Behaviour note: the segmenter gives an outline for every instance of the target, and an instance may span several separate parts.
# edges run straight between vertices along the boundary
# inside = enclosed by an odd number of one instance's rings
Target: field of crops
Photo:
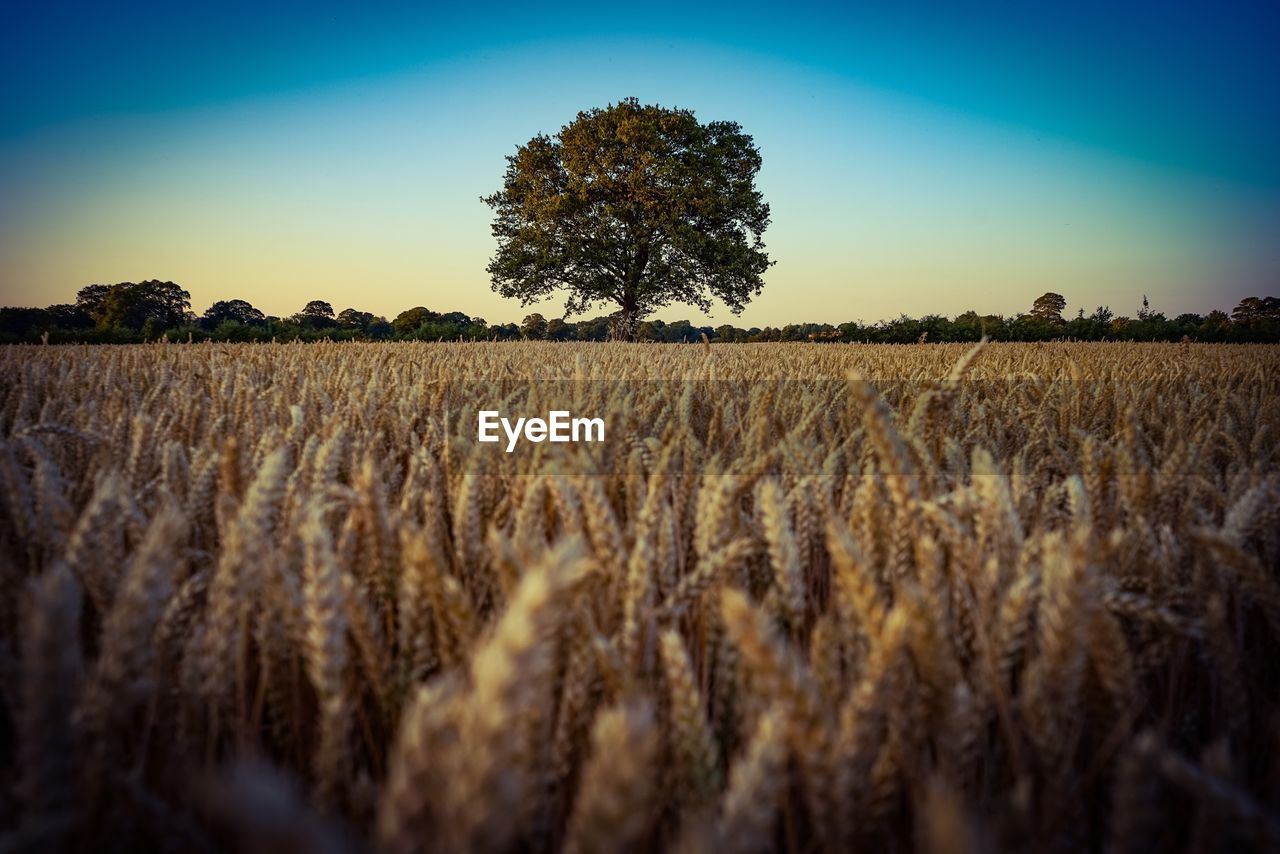
[[[1107,344],[918,345],[678,345],[459,343],[0,348],[0,846],[3,850],[768,851],[1279,850],[1280,838],[1280,347]],[[474,441],[478,408],[541,415],[565,395],[577,413],[606,419],[606,442],[504,448]]]

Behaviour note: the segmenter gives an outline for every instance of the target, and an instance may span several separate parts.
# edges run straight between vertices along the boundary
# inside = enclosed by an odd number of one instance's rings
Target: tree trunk
[[[640,283],[649,260],[649,245],[647,241],[640,244],[634,256],[627,265],[626,275],[622,285],[621,311],[614,316],[611,326],[611,336],[613,340],[632,342],[637,340],[638,328],[641,318],[638,295]]]
[[[632,342],[636,341],[640,319],[639,311],[636,306],[624,304],[621,310],[612,317],[610,323],[610,338],[615,341]]]

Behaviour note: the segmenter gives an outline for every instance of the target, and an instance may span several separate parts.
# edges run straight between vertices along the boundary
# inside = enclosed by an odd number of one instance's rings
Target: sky
[[[1047,290],[1065,295],[1069,314],[1103,305],[1132,316],[1144,297],[1167,315],[1232,308],[1242,297],[1280,294],[1280,6],[1266,2],[1048,2],[832,4],[619,4],[93,3],[11,0],[0,14],[0,305],[68,303],[86,284],[161,278],[185,286],[198,313],[217,299],[244,298],[269,314],[287,315],[313,298],[390,317],[414,305],[517,323],[530,310],[560,317],[563,299],[525,307],[492,294],[484,267],[496,248],[481,197],[500,187],[506,156],[538,132],[555,133],[581,110],[628,98],[693,110],[700,120],[736,120],[764,157],[757,184],[772,210],[764,291],[736,318],[718,303],[710,314],[674,305],[658,317],[747,326],[885,319],[903,314],[1017,313]]]

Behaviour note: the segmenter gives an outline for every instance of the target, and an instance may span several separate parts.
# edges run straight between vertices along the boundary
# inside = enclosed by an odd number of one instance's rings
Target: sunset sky
[[[673,306],[661,318],[757,326],[940,313],[1025,311],[1047,289],[1066,295],[1069,313],[1103,304],[1132,315],[1145,295],[1165,314],[1231,308],[1242,296],[1280,294],[1280,9],[1273,3],[987,3],[978,12],[947,3],[767,5],[621,4],[270,4],[81,4],[19,0],[0,16],[0,305],[68,303],[84,284],[155,278],[177,281],[191,292],[197,313],[217,299],[243,298],[270,314],[291,314],[311,298],[391,316],[414,304],[516,322],[531,310],[491,293],[484,267],[494,248],[482,195],[499,188],[507,155],[537,132],[554,133],[583,109],[629,97],[739,122],[763,152],[759,186],[773,211],[765,242],[773,260],[764,291],[737,320],[719,305],[708,320],[691,307]],[[535,309],[559,316],[558,301]]]

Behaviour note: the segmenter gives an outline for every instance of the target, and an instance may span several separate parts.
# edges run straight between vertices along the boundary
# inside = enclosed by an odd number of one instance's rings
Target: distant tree
[[[635,340],[644,341],[662,341],[666,324],[664,321],[657,319],[643,321],[637,324],[635,335]],[[612,325],[615,321],[611,319],[611,337],[612,335]]]
[[[213,303],[204,313],[201,319],[201,326],[207,329],[217,329],[223,322],[231,321],[248,326],[262,326],[266,324],[266,318],[264,314],[245,300],[235,299]]]
[[[846,342],[858,342],[867,340],[869,336],[869,331],[861,321],[850,321],[839,324],[838,329],[841,341]],[[753,328],[745,332],[748,339],[758,334],[758,329]]]
[[[391,321],[391,325],[396,335],[404,336],[412,333],[428,321],[438,318],[439,314],[422,306],[418,306],[402,312]]]
[[[753,337],[753,340],[768,342],[774,342],[782,340],[780,330],[774,327],[766,327],[757,331]]]
[[[96,321],[101,313],[107,294],[116,286],[105,284],[94,284],[83,287],[79,290],[76,297],[76,307],[88,314]],[[120,283],[124,285],[133,283]]]
[[[346,308],[336,316],[337,325],[341,328],[350,330],[365,331],[375,320],[373,313],[359,311],[353,308]]]
[[[719,342],[732,343],[742,341],[745,337],[745,333],[741,330],[729,324],[723,324],[715,329],[714,334],[714,340]]]
[[[556,341],[567,340],[571,337],[574,330],[572,324],[568,324],[561,318],[554,318],[547,321],[546,335],[547,339]]]
[[[548,326],[547,320],[539,313],[534,313],[525,317],[521,325],[521,331],[523,336],[530,339],[541,339],[546,337]]]
[[[1231,318],[1233,322],[1246,326],[1250,326],[1260,322],[1280,320],[1280,298],[1274,297],[1250,297],[1242,300],[1232,312]]]
[[[995,341],[1005,341],[1011,339],[1010,321],[1005,316],[998,314],[982,315],[982,333]]]
[[[307,303],[301,311],[291,317],[290,321],[309,329],[319,329],[335,327],[337,323],[332,306],[328,302],[320,300],[312,300]]]
[[[259,324],[247,324],[239,320],[227,319],[217,324],[212,330],[212,337],[221,341],[243,341],[264,340],[268,338],[270,334],[265,328],[265,317],[263,322]]]
[[[608,317],[597,317],[580,321],[575,324],[576,330],[576,338],[581,341],[603,341],[608,339],[610,334],[610,323]]]
[[[2,307],[0,311],[0,335],[12,340],[28,340],[33,338],[50,325],[50,317],[48,311],[44,309],[23,307]]]
[[[1062,312],[1066,306],[1066,300],[1062,295],[1050,292],[1044,294],[1036,299],[1033,304],[1030,315],[1035,318],[1057,324],[1063,323]]]
[[[699,334],[688,320],[678,320],[664,325],[659,340],[667,342],[678,342],[687,343],[699,340]]]
[[[707,312],[712,296],[720,299],[736,314],[763,288],[762,275],[770,264],[760,237],[769,223],[769,209],[753,183],[762,161],[753,141],[735,122],[700,123],[691,111],[643,105],[631,97],[602,109],[583,111],[554,137],[537,135],[510,157],[502,189],[483,199],[497,214],[491,228],[499,249],[487,267],[495,292],[528,305],[561,290],[568,291],[566,314],[580,313],[595,305],[617,304],[614,337],[634,339],[640,319],[671,302],[688,302]]]
[[[109,285],[98,284],[87,286],[78,292],[76,307],[88,314],[100,328],[139,331],[148,326],[153,331],[182,325],[186,319],[190,304],[190,294],[173,282],[149,280],[140,283],[126,282]]]
[[[1186,333],[1176,333],[1163,313],[1152,309],[1148,298],[1144,294],[1141,307],[1137,313],[1137,320],[1129,329],[1130,336],[1135,340],[1149,341],[1179,338]]]
[[[142,317],[144,326],[148,320],[158,329],[180,326],[190,318],[190,293],[171,281],[148,280],[137,284],[132,290],[133,299],[125,301],[125,311],[131,319]]]
[[[62,329],[71,330],[80,330],[94,327],[94,318],[80,306],[72,304],[56,304],[48,307],[45,311],[48,316],[51,326]]]
[[[983,319],[974,311],[970,310],[958,315],[952,323],[953,333],[958,340],[971,341],[978,341],[983,335]]]

